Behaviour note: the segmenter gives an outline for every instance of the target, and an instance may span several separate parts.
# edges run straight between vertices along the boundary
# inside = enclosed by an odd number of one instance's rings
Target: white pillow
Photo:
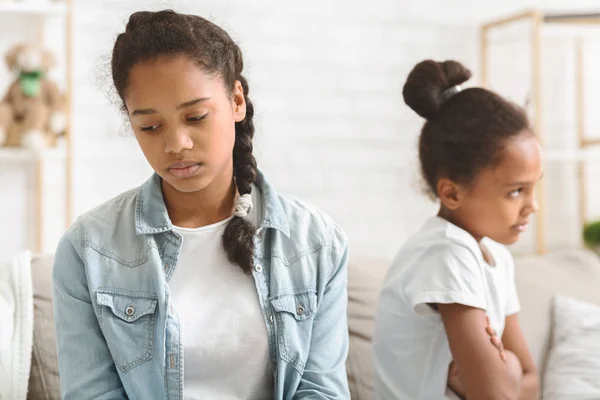
[[[0,399],[6,399],[25,400],[27,396],[32,346],[33,326],[33,296],[31,274],[31,252],[25,252],[15,256],[7,262],[0,262]]]
[[[555,400],[600,399],[600,306],[564,296],[557,296],[554,301],[554,315],[552,344],[547,363],[544,382],[543,395],[543,400]]]

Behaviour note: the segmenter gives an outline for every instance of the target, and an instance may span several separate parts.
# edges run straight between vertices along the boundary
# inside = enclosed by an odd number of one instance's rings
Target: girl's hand
[[[462,399],[466,399],[466,392],[461,382],[459,368],[453,360],[450,364],[448,374],[448,379],[447,386],[458,396]]]
[[[490,323],[489,316],[486,315],[486,333],[490,336],[490,340],[493,345],[498,349],[500,357],[506,364],[507,360],[507,357],[506,352],[504,348],[504,346],[501,340],[497,335],[495,330],[492,328]]]

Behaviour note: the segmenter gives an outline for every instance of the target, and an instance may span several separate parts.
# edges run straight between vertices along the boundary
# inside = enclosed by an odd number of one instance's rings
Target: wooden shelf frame
[[[532,123],[541,145],[544,146],[544,137],[542,129],[543,116],[542,101],[542,49],[541,42],[543,34],[543,27],[547,25],[580,25],[600,26],[600,12],[580,13],[545,13],[537,9],[531,9],[496,19],[483,24],[480,28],[480,63],[481,83],[484,87],[489,85],[489,62],[490,34],[494,29],[521,22],[528,22],[532,26],[530,35],[532,72],[530,77],[532,97],[532,102],[534,114]],[[581,39],[576,39],[575,53],[576,79],[575,87],[576,109],[576,118],[578,141],[578,149],[580,153],[593,146],[600,146],[600,139],[585,137],[585,117],[584,53]],[[539,209],[536,215],[535,241],[536,253],[542,254],[547,252],[546,228],[546,192],[543,180],[538,187],[537,198]],[[582,153],[575,157],[578,163],[579,216],[582,226],[585,222],[587,214],[587,205],[586,160]]]

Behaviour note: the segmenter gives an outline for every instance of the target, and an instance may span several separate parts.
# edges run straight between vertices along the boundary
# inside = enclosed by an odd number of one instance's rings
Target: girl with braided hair
[[[339,227],[322,212],[299,201],[277,193],[260,172],[253,154],[254,110],[243,74],[242,52],[225,31],[202,17],[167,11],[134,13],[115,42],[111,62],[113,82],[141,149],[155,173],[146,183],[82,215],[63,237],[58,247],[54,269],[55,319],[62,390],[64,399],[317,399],[349,398],[345,368],[348,340],[346,319],[347,241]]]

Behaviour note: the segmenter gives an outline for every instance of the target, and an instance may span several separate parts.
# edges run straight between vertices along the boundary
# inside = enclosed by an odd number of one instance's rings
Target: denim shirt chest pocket
[[[310,349],[310,341],[312,334],[312,327],[314,316],[317,310],[317,295],[315,289],[308,289],[297,293],[280,295],[270,299],[270,303],[274,311],[276,321],[276,332],[280,358],[291,364],[300,371],[303,371]]]
[[[96,296],[98,311],[98,318],[100,326],[116,365],[121,372],[125,373],[151,359],[153,355],[156,324],[156,311],[158,300],[156,295],[143,292],[131,292],[122,290],[102,288],[97,290]]]

